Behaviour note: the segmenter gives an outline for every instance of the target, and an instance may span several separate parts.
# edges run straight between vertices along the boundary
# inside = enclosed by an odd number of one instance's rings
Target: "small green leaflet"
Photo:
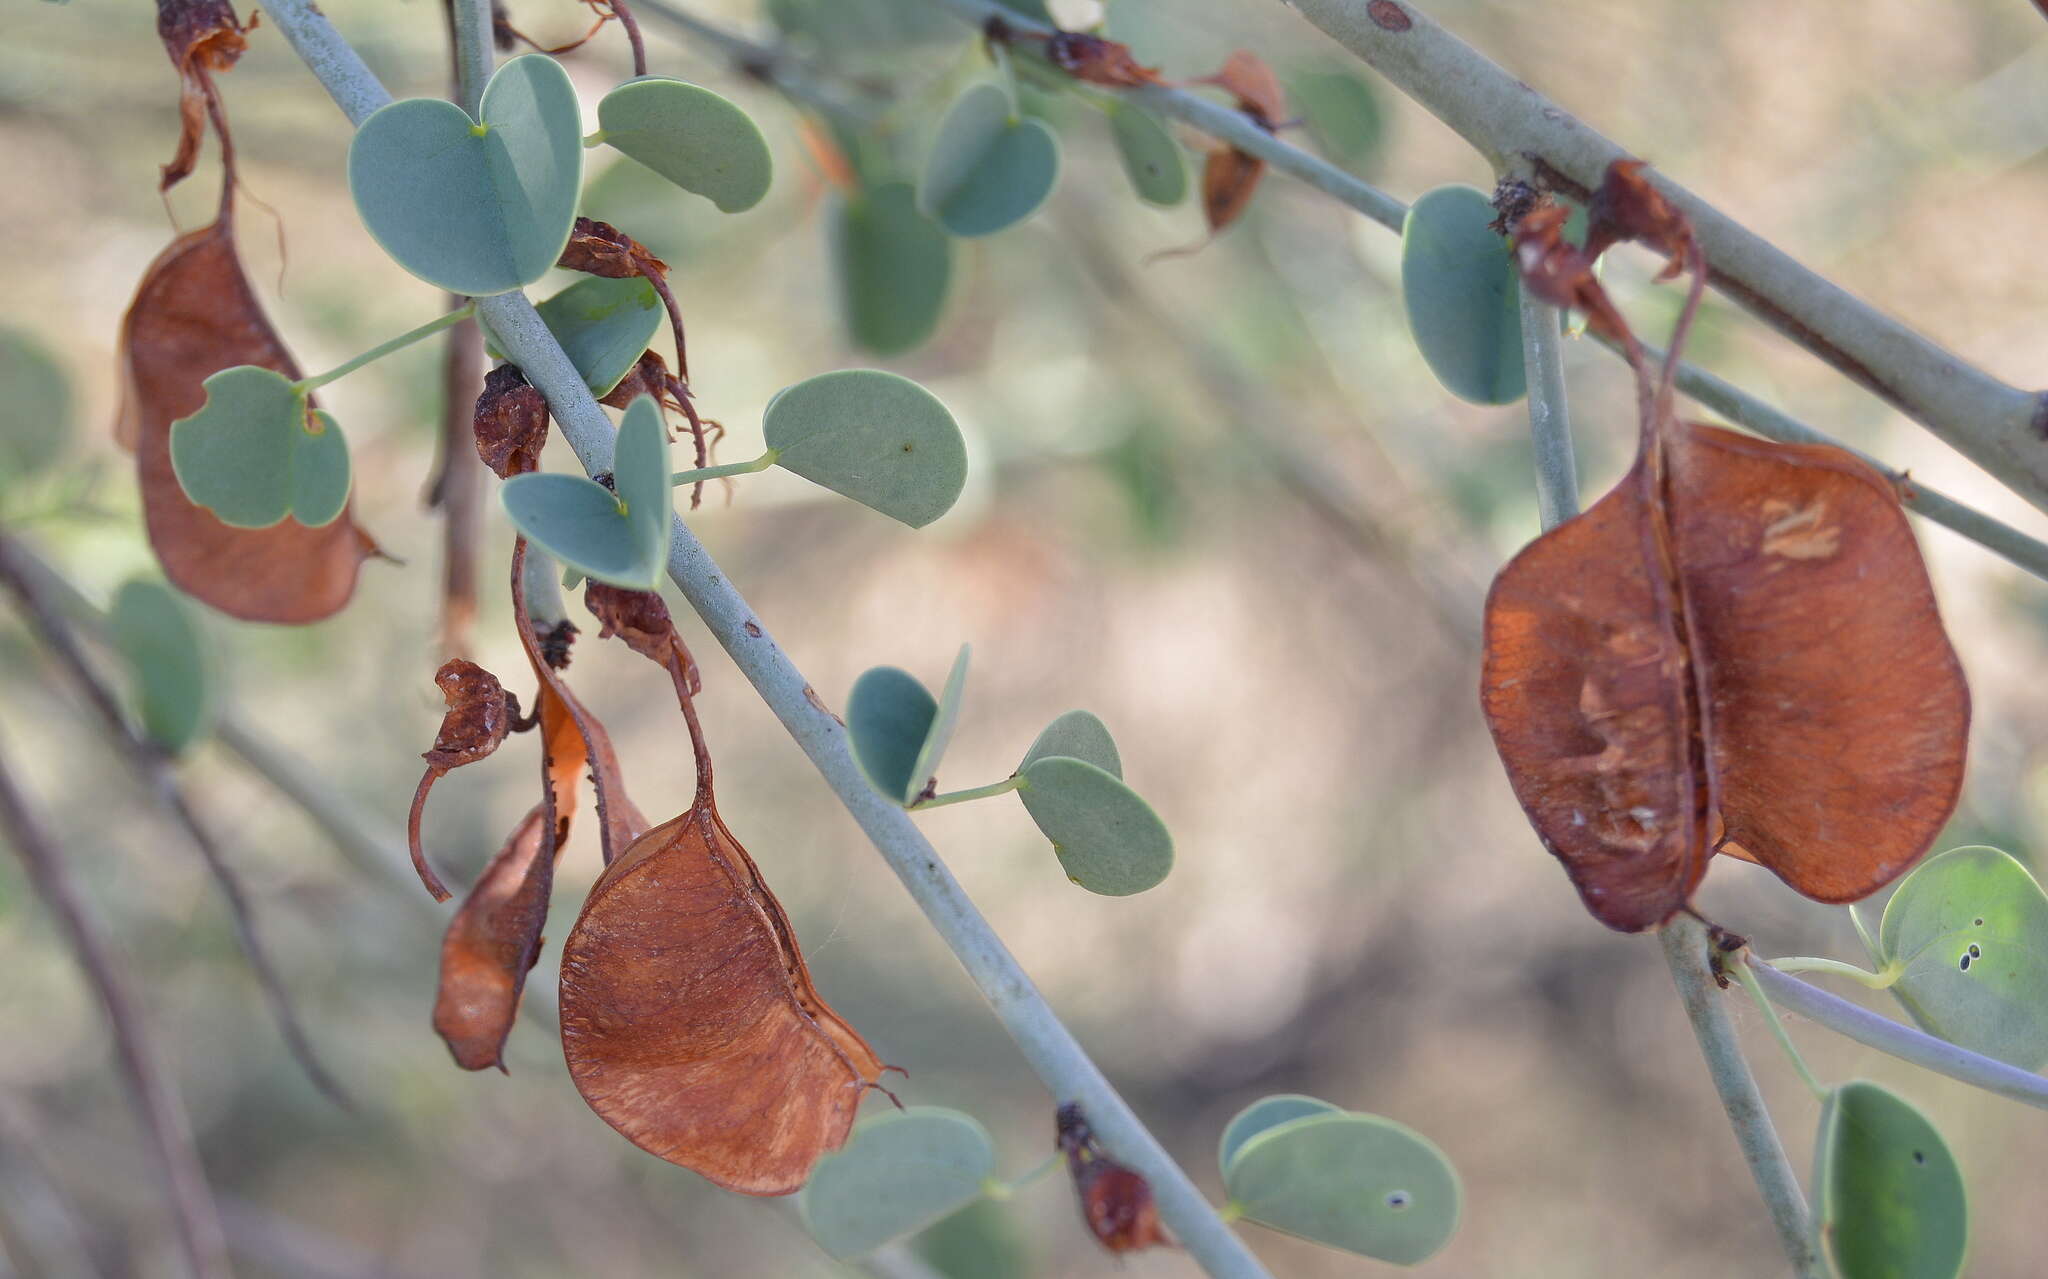
[[[1953,1279],[1961,1272],[1968,1241],[1968,1206],[1962,1176],[1940,1133],[1910,1104],[1875,1083],[1856,1081],[1832,1090],[1824,1106],[1817,1138],[1813,1179],[1817,1244],[1839,1279]]]
[[[848,697],[846,722],[853,756],[872,785],[895,802],[907,806],[913,803],[936,771],[957,722],[970,655],[969,646],[962,645],[941,697],[936,700],[914,676],[896,667],[874,667],[857,679]]]
[[[1040,120],[1020,117],[1010,95],[1001,84],[984,83],[972,87],[957,98],[941,121],[917,189],[917,208],[956,237],[977,237],[996,233],[1026,219],[1041,206],[1055,185],[1059,169],[1058,137]]]
[[[1152,808],[1120,779],[1094,764],[1066,756],[1044,756],[1031,761],[1022,771],[1021,799],[1035,824],[1050,841],[1070,880],[1090,891],[1111,896],[1131,895],[1156,886],[1171,871],[1174,853],[1171,835]]]
[[[776,393],[764,414],[763,435],[777,465],[915,528],[926,526],[950,509],[965,486],[966,447],[953,417],[935,396],[911,380],[879,370],[844,370],[814,377]]]
[[[1411,206],[1404,224],[1402,244],[1402,287],[1411,333],[1426,363],[1445,388],[1461,398],[1481,404],[1508,404],[1520,399],[1526,391],[1519,310],[1519,284],[1507,241],[1490,226],[1496,215],[1486,195],[1468,186],[1445,186],[1428,192]]]
[[[642,395],[629,405],[617,434],[613,478],[617,494],[582,476],[542,473],[514,476],[500,487],[507,513],[523,534],[565,564],[595,579],[630,589],[656,589],[665,569],[672,513],[667,433],[652,397]]]
[[[995,1152],[987,1131],[971,1117],[956,1110],[916,1105],[900,1111],[885,1111],[859,1121],[843,1148],[820,1159],[797,1199],[806,1228],[829,1254],[844,1261],[862,1257],[894,1239],[913,1234],[978,1200],[994,1170]]]
[[[671,77],[645,76],[625,82],[606,95],[599,105],[600,139],[684,189],[704,196],[726,213],[752,208],[765,196],[772,179],[772,159],[759,129],[742,110],[717,93]]]
[[[1406,1127],[1378,1116],[1340,1111],[1312,1098],[1273,1097],[1254,1104],[1226,1129],[1222,1173],[1228,1193],[1247,1219],[1326,1245],[1401,1265],[1416,1265],[1438,1252],[1455,1232],[1462,1213],[1462,1188],[1455,1171],[1434,1144]]]
[[[107,622],[115,645],[131,671],[134,702],[145,735],[170,754],[179,754],[203,731],[208,715],[212,687],[197,622],[181,597],[162,582],[140,577],[124,584],[114,598]]]
[[[1107,118],[1122,167],[1140,198],[1153,205],[1172,206],[1180,204],[1188,191],[1187,167],[1180,147],[1160,119],[1132,103],[1120,100],[1109,110]]]
[[[950,280],[951,238],[916,207],[915,193],[908,183],[890,183],[835,199],[829,220],[831,258],[834,263],[842,321],[852,343],[879,356],[899,354],[920,345],[933,334],[944,306]]]
[[[205,379],[206,401],[196,413],[172,423],[170,444],[174,473],[188,498],[234,528],[266,528],[291,517],[307,527],[321,527],[338,517],[346,505],[352,480],[347,441],[329,414],[310,407],[306,393],[273,370],[245,365],[220,371]]]

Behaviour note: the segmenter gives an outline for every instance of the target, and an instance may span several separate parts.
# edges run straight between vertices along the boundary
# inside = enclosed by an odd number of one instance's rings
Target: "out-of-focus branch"
[[[26,802],[4,757],[0,757],[0,829],[22,862],[32,886],[67,939],[106,1016],[130,1099],[152,1141],[187,1268],[196,1279],[225,1279],[230,1274],[220,1222],[178,1095],[170,1082],[107,943],[70,876],[66,860]]]
[[[752,39],[701,18],[665,0],[634,0],[637,12],[657,18],[676,29],[693,44],[708,47],[741,73],[764,82],[790,99],[850,122],[868,121],[878,114],[886,99],[861,83],[848,86],[836,83],[778,45]]]
[[[160,748],[135,732],[122,712],[117,698],[88,661],[57,601],[47,597],[26,556],[10,534],[0,530],[0,582],[16,600],[22,615],[95,711],[109,740],[149,795],[178,825],[203,861],[220,890],[239,943],[289,1050],[316,1087],[343,1108],[354,1108],[346,1092],[321,1063],[299,1021],[287,991],[255,927],[253,910],[239,877],[180,787],[172,761]]]
[[[480,331],[472,317],[451,328],[444,337],[439,457],[428,491],[428,504],[441,512],[443,527],[441,646],[444,657],[468,657],[472,627],[478,607],[478,546],[482,524],[483,468],[473,445],[472,409],[483,384],[483,352]],[[467,300],[451,296],[451,309],[465,305]]]

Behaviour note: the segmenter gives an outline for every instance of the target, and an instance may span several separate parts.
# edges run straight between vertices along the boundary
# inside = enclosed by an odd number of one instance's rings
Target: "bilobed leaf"
[[[1239,1148],[1252,1137],[1279,1124],[1310,1115],[1342,1113],[1341,1108],[1316,1098],[1297,1094],[1277,1094],[1262,1098],[1239,1112],[1226,1126],[1219,1141],[1218,1167],[1227,1172]]]
[[[1141,199],[1159,206],[1175,206],[1185,198],[1188,188],[1187,169],[1181,148],[1161,121],[1147,111],[1121,99],[1108,112],[1108,121],[1123,169]]]
[[[505,62],[491,78],[482,97],[480,123],[454,104],[439,99],[413,98],[388,104],[363,121],[349,150],[349,180],[358,211],[370,234],[402,267],[430,283],[463,295],[484,296],[508,292],[538,280],[554,265],[568,239],[576,212],[583,153],[577,97],[567,74],[553,58],[533,53]]]
[[[740,212],[757,204],[769,189],[773,161],[756,124],[733,103],[708,89],[667,77],[646,76],[625,82],[607,94],[598,107],[603,141],[682,188],[705,196],[726,213]]]
[[[1039,759],[1054,756],[1066,756],[1090,763],[1121,780],[1122,774],[1119,753],[1107,728],[1099,718],[1086,710],[1074,710],[1063,714],[1042,730],[1027,752],[1019,766],[1020,773]]]
[[[1433,1143],[1401,1125],[1377,1116],[1340,1112],[1307,1114],[1269,1127],[1245,1139],[1223,1171],[1226,1190],[1248,1219],[1323,1244],[1396,1264],[1417,1265],[1439,1251],[1458,1227],[1463,1193],[1455,1171]]]
[[[971,1115],[940,1107],[917,1106],[881,1113],[859,1123],[842,1149],[821,1159],[797,1199],[806,1227],[822,1248],[841,1260],[863,1257],[888,1242],[914,1234],[982,1197],[984,1181],[994,1173],[995,1154],[989,1134]]]
[[[5,404],[9,427],[0,431],[0,493],[47,469],[70,446],[74,409],[70,380],[46,347],[37,339],[24,332],[0,329],[0,404]]]
[[[1051,756],[1036,759],[1023,769],[1020,797],[1035,824],[1049,840],[1070,879],[1090,891],[1111,896],[1131,895],[1154,887],[1169,874],[1173,861],[1172,837],[1154,811],[1117,777],[1091,763],[1069,757]]]
[[[309,406],[306,395],[276,371],[247,364],[215,373],[204,381],[206,401],[199,411],[170,425],[170,453],[177,479],[186,496],[233,528],[267,528],[289,517],[312,529],[334,521],[346,505],[352,479],[346,440],[329,415]]]
[[[917,762],[937,720],[938,702],[914,676],[896,667],[877,667],[864,672],[855,682],[846,704],[846,722],[853,756],[872,786],[898,804],[910,804],[926,782],[917,772]]]
[[[931,523],[950,509],[964,487],[966,472],[965,444],[951,415],[935,396],[911,380],[879,370],[843,370],[814,377],[776,393],[764,414],[763,435],[778,465],[915,528]]]
[[[1953,1279],[1961,1272],[1968,1241],[1968,1207],[1962,1176],[1939,1131],[1909,1103],[1874,1083],[1856,1081],[1834,1089],[1824,1105],[1816,1146],[1814,1180],[1816,1240],[1832,1271],[1842,1279]]]
[[[1887,904],[1878,935],[1879,965],[1900,970],[1890,990],[1922,1028],[1962,1047],[2034,1072],[2048,1062],[2048,896],[2023,865],[1999,849],[1967,845],[1928,859],[1903,880]]]
[[[501,486],[502,501],[514,523],[528,538],[567,564],[595,579],[641,591],[657,586],[664,571],[671,513],[666,431],[651,397],[640,397],[628,408],[620,427],[615,451],[613,479],[616,492],[583,477],[551,473],[516,475]]]
[[[1446,389],[1464,399],[1483,404],[1508,404],[1520,399],[1526,390],[1519,309],[1519,287],[1507,241],[1489,226],[1497,216],[1485,194],[1466,186],[1446,186],[1425,194],[1410,207],[1402,231],[1402,286],[1411,333],[1426,363]]]
[[[181,599],[164,585],[149,579],[135,579],[125,583],[115,595],[108,621],[114,642],[131,670],[138,717],[146,735],[169,753],[181,753],[203,730],[210,701],[211,683],[196,622]]]
[[[170,426],[204,408],[208,376],[238,365],[258,365],[293,381],[303,376],[266,318],[235,253],[231,213],[225,209],[219,221],[178,238],[149,266],[123,319],[119,348],[125,386],[118,437],[135,449],[145,521],[150,541],[168,579],[182,591],[221,611],[246,620],[303,625],[335,613],[350,599],[362,561],[377,547],[347,515],[311,528],[289,517],[264,529],[230,527],[184,495],[173,466]]]
[[[918,186],[917,208],[955,236],[974,237],[997,233],[1031,216],[1048,197],[1059,175],[1058,137],[1041,121],[1017,115],[1010,94],[1000,85],[986,83],[971,87],[955,100],[941,121]]]
[[[855,344],[878,355],[896,355],[922,344],[935,329],[947,295],[951,262],[951,241],[944,231],[917,209],[914,190],[906,183],[891,183],[835,199],[830,221],[831,247],[844,326]]]
[[[652,285],[644,278],[591,278],[581,280],[545,300],[536,309],[597,398],[607,395],[633,368],[666,321],[666,312]]]

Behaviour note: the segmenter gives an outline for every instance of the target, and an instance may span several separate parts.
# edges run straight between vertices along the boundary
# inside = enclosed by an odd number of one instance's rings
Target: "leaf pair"
[[[1057,719],[1040,734],[1007,784],[985,790],[1015,789],[1035,823],[1050,841],[1071,881],[1104,895],[1131,895],[1156,886],[1172,870],[1172,837],[1151,807],[1121,780],[1120,760],[1113,740],[1099,719],[1085,711],[1071,711]],[[935,699],[913,675],[892,666],[865,671],[849,693],[846,720],[852,754],[873,787],[896,803],[912,809],[935,797],[934,776],[958,718],[970,653],[963,645],[941,696]]]
[[[661,580],[666,564],[672,509],[667,431],[653,398],[642,395],[629,406],[617,431],[611,489],[581,476],[547,473],[522,474],[505,480],[500,496],[515,525],[529,538],[572,567],[597,580],[639,590],[652,589]]]
[[[1916,1108],[1880,1085],[1858,1080],[1831,1090],[1825,1102],[1815,1145],[1813,1183],[1815,1240],[1832,1273],[1843,1279],[1954,1279],[1962,1270],[1968,1242],[1968,1201],[1959,1168],[1940,1134]]]
[[[1462,1189],[1455,1170],[1431,1142],[1400,1124],[1375,1116],[1344,1111],[1317,1098],[1278,1094],[1253,1103],[1230,1121],[1219,1142],[1219,1163],[1228,1195],[1247,1219],[1313,1241],[1396,1264],[1417,1265],[1439,1251],[1455,1231],[1461,1215]]]
[[[1043,204],[1057,182],[1060,164],[1058,136],[1042,121],[1022,116],[1008,86],[984,82],[969,88],[956,99],[941,119],[917,188],[917,209],[955,237],[969,238],[991,235],[1025,220]]]

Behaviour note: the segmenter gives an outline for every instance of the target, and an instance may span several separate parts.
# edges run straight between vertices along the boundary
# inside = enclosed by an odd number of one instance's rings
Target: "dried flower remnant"
[[[434,678],[442,692],[447,709],[433,747],[423,755],[428,764],[415,793],[408,822],[408,838],[414,868],[436,901],[446,901],[451,895],[425,858],[421,842],[421,820],[425,804],[434,782],[455,768],[484,759],[496,751],[511,731],[520,726],[517,699],[505,691],[496,676],[471,661],[457,658],[444,663]]]
[[[173,159],[162,167],[160,190],[167,191],[194,170],[208,114],[213,113],[224,147],[229,144],[212,74],[231,69],[246,49],[245,32],[255,26],[255,19],[246,27],[239,22],[228,0],[158,0],[158,33],[181,80],[180,106],[181,132]]]
[[[1123,1253],[1172,1242],[1161,1226],[1152,1191],[1143,1176],[1106,1156],[1076,1102],[1061,1106],[1056,1119],[1056,1147],[1064,1155],[1074,1181],[1084,1221],[1095,1238],[1110,1252]]]
[[[550,418],[546,401],[539,389],[529,384],[518,366],[505,363],[487,373],[473,412],[473,433],[479,457],[500,479],[536,471],[546,442]]]
[[[638,242],[609,224],[586,217],[578,216],[557,266],[605,278],[636,278],[650,271],[666,275],[668,266]]]
[[[1110,87],[1127,88],[1164,83],[1157,69],[1140,66],[1127,45],[1085,32],[1059,31],[1046,38],[1046,57],[1053,65],[1077,80]]]
[[[1670,410],[1672,363],[1698,299],[1704,265],[1689,229],[1631,165],[1616,164],[1603,187],[1607,241],[1639,237],[1692,267],[1694,284],[1663,372],[1656,374],[1583,262],[1552,246],[1532,255],[1523,251],[1550,230],[1531,214],[1518,253],[1533,289],[1570,297],[1621,329],[1641,382],[1640,446],[1634,467],[1608,495],[1526,547],[1496,578],[1487,606],[1481,703],[1516,794],[1546,847],[1560,859],[1594,917],[1623,932],[1656,927],[1687,906],[1716,850],[1759,862],[1805,896],[1836,903],[1861,899],[1889,882],[1926,850],[1952,812],[1961,788],[1969,714],[1968,686],[1940,621],[1926,571],[1892,484],[1865,464],[1835,447],[1776,444],[1676,419]]]
[[[1153,254],[1149,262],[1199,251],[1244,214],[1267,168],[1263,158],[1220,142],[1210,147],[1204,166],[1201,185],[1202,205],[1209,234],[1198,243]],[[1266,132],[1274,132],[1286,122],[1287,108],[1284,93],[1277,77],[1263,60],[1247,50],[1234,51],[1215,75],[1197,79],[1191,83],[1217,85],[1235,96],[1240,111]]]
[[[684,705],[701,690],[701,679],[693,658],[676,631],[668,607],[657,592],[631,590],[591,580],[586,587],[585,606],[601,623],[600,638],[620,637],[632,650],[668,670],[680,701]]]

